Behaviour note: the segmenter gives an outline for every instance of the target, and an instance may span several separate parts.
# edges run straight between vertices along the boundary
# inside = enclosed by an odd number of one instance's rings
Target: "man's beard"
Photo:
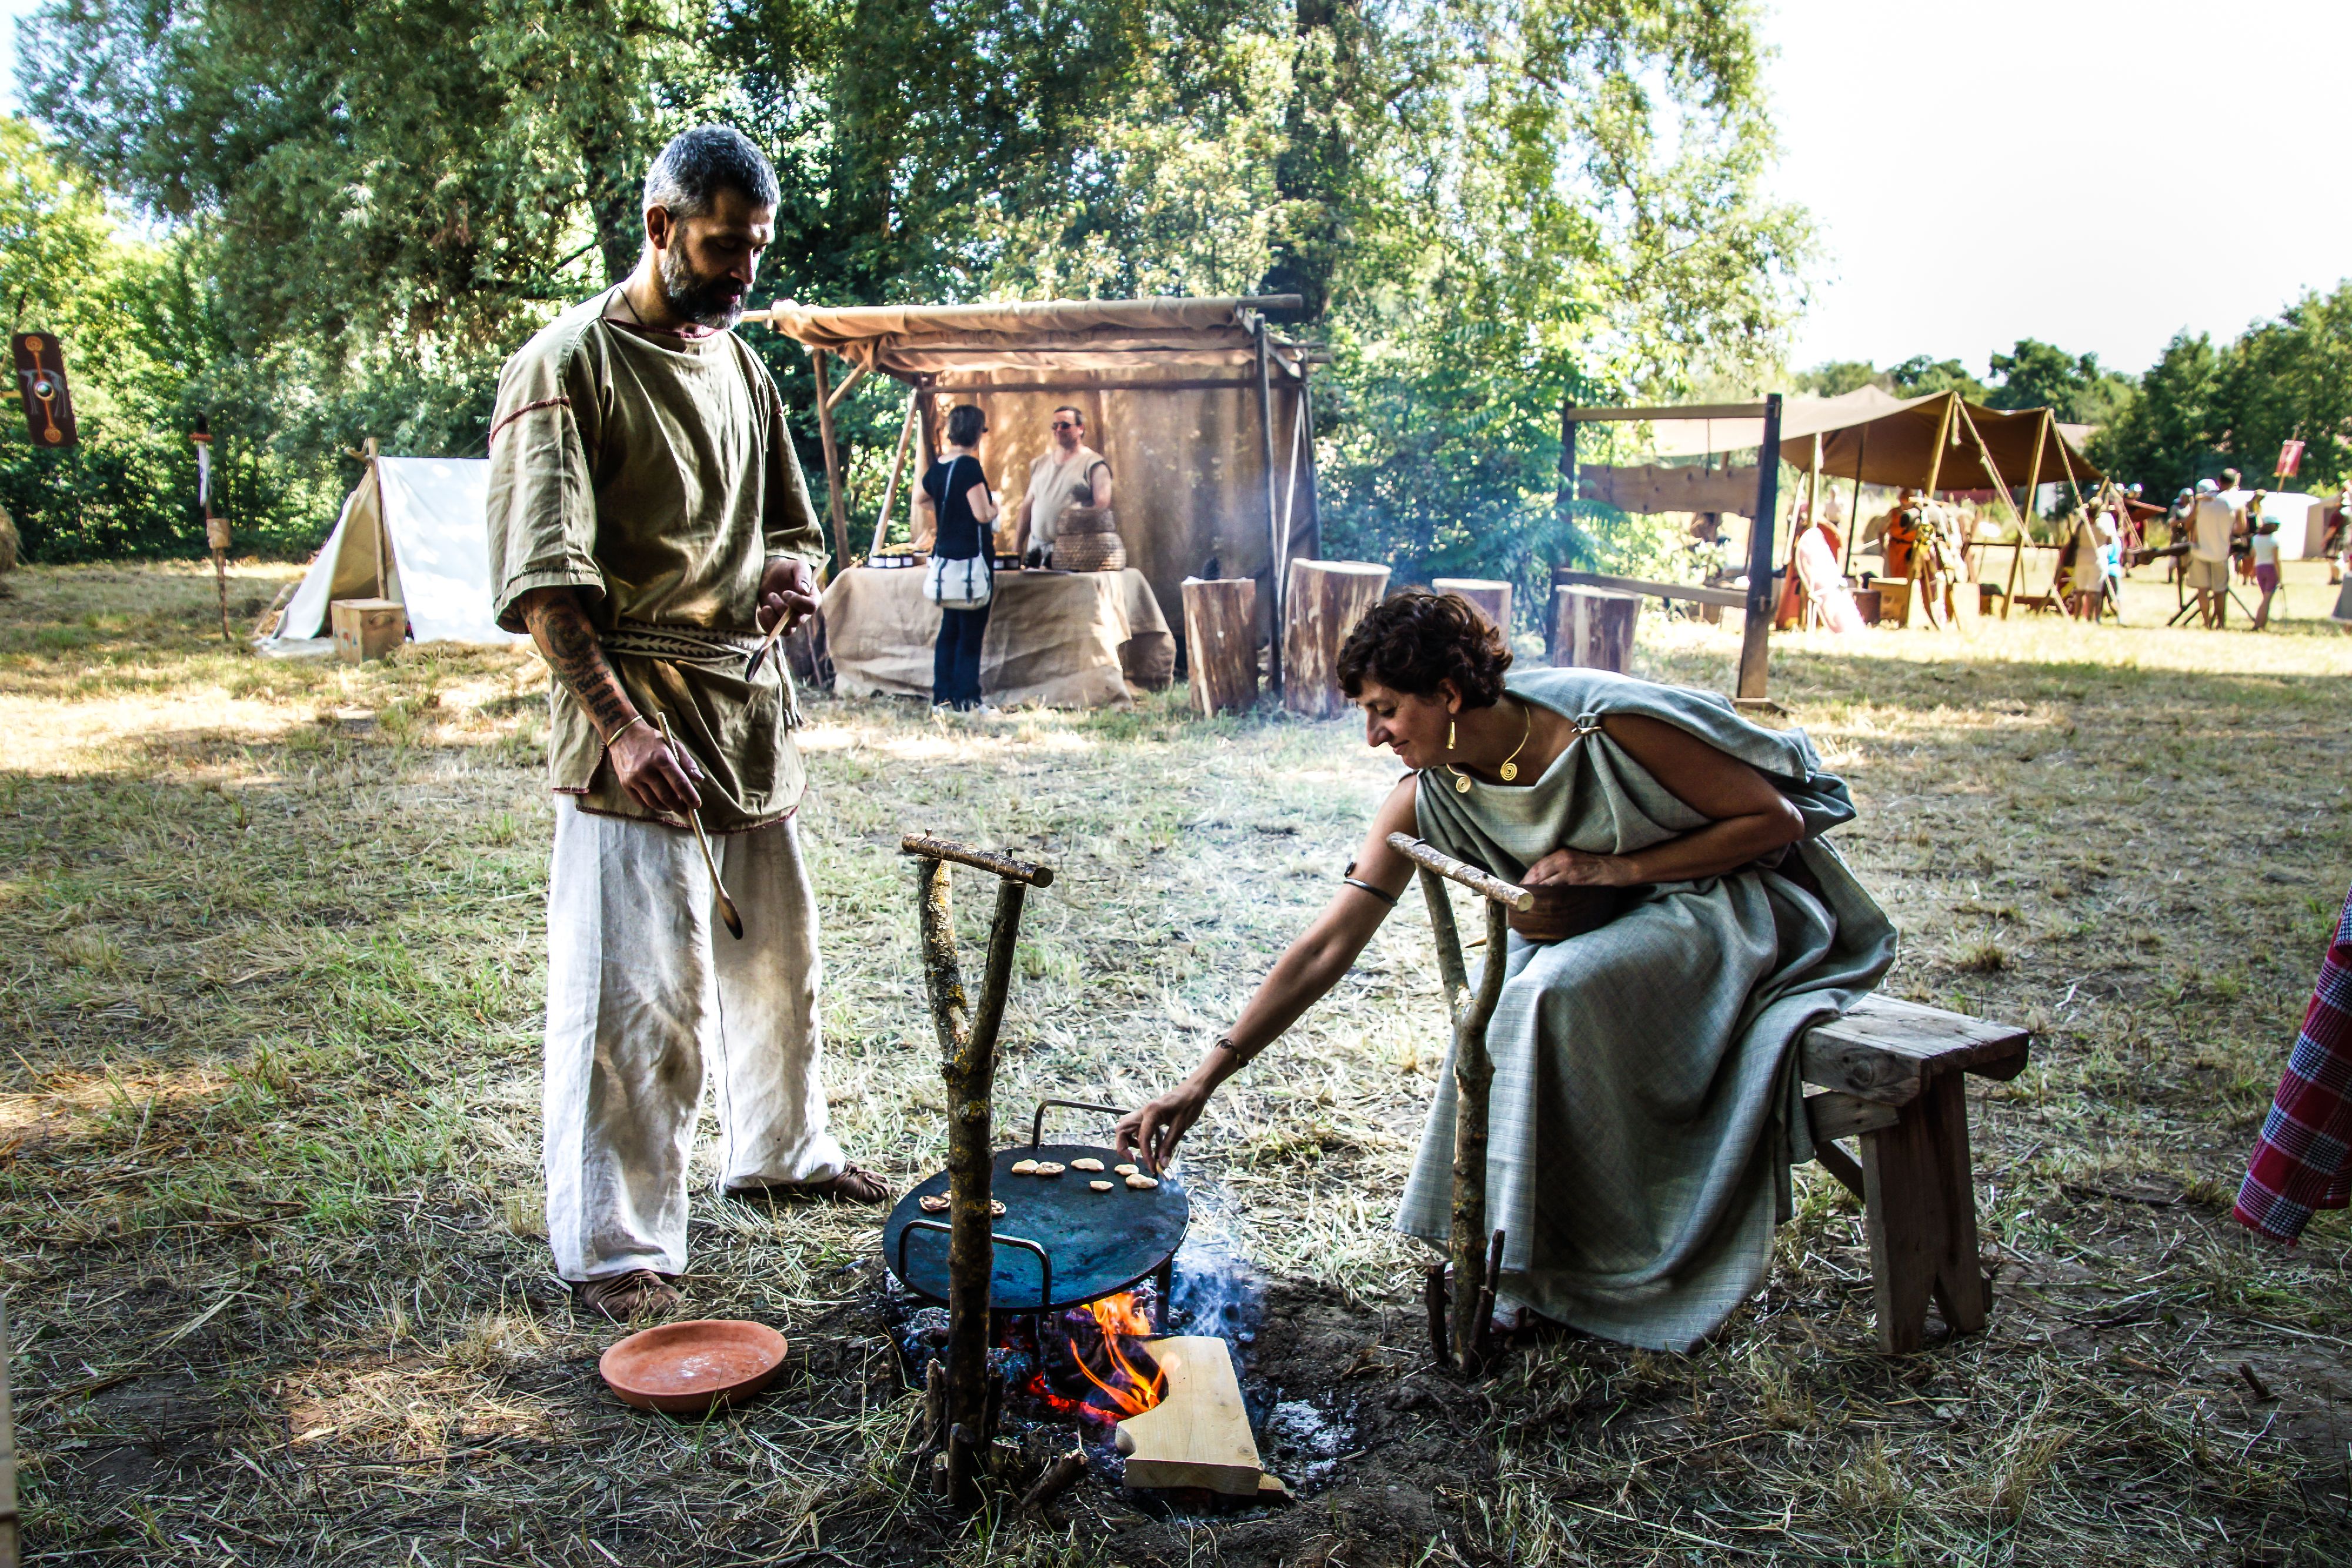
[[[672,315],[698,325],[722,330],[733,328],[742,314],[744,294],[738,280],[727,273],[708,280],[697,275],[680,246],[673,246],[658,252],[657,272],[667,309]]]

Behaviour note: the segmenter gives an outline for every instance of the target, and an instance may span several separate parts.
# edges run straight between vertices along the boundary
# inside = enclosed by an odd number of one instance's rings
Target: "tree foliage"
[[[739,123],[772,152],[784,194],[762,290],[823,303],[1185,292],[1298,291],[1338,359],[1320,386],[1328,541],[1418,574],[1448,569],[1535,575],[1558,554],[1598,548],[1554,502],[1562,395],[1672,395],[1700,362],[1734,368],[1769,361],[1804,253],[1800,216],[1758,195],[1772,149],[1749,0],[1467,0],[1396,6],[1338,0],[730,0],[694,7],[671,0],[400,0],[389,5],[236,0],[51,0],[22,31],[22,96],[71,163],[165,227],[190,310],[171,417],[205,406],[251,441],[289,507],[348,478],[340,454],[365,432],[404,451],[478,452],[496,365],[531,329],[635,262],[641,170],[667,134],[709,118]],[[876,388],[843,406],[854,468],[897,434],[891,397]],[[797,407],[809,407],[804,355],[765,333],[753,335]]]

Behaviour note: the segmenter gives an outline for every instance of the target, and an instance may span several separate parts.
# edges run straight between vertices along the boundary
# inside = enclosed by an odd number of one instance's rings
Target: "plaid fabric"
[[[2263,1235],[2293,1246],[2317,1208],[2345,1208],[2352,1195],[2352,895],[2348,895],[2305,1017],[2257,1144],[2233,1211],[2236,1218]]]

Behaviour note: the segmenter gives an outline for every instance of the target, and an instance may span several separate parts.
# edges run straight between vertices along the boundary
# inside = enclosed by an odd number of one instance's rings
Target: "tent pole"
[[[2008,493],[2009,488],[1971,416],[1968,414],[1964,405],[1959,405],[1959,416],[1966,423],[1985,469],[1998,489],[2004,494]],[[1969,547],[1974,542],[1964,542],[1962,547],[1962,565],[1965,572]],[[2004,618],[2006,618],[2007,596],[2004,593]],[[2037,443],[2036,458],[2038,463],[2039,448]]]
[[[1302,396],[1294,403],[1294,415],[1283,503],[1281,534],[1283,552],[1287,556],[1294,538],[1293,528],[1298,484],[1299,454],[1304,434],[1303,424],[1304,405]]]
[[[1865,458],[1868,424],[1860,426],[1852,512],[1848,523],[1844,543],[1844,559],[1841,575],[1850,573],[1857,536],[1861,529],[1861,510],[1860,495],[1863,485],[1863,470]]]
[[[1936,491],[1945,447],[1952,437],[1953,413],[1959,400],[1957,393],[1947,392],[1945,407],[1939,418],[1936,440],[1932,449],[1923,495],[1930,500]]]
[[[376,463],[380,449],[379,439],[372,436],[364,439],[363,446],[367,465],[367,479],[374,485],[376,493],[375,525],[373,534],[374,578],[374,595],[380,598],[390,598],[384,531],[383,509],[381,481]]]
[[[1769,637],[1775,606],[1772,587],[1782,395],[1775,392],[1767,395],[1759,469],[1757,512],[1751,525],[1747,604],[1743,619],[1743,637],[1736,694],[1742,702],[1765,700],[1769,667]]]
[[[1277,524],[1275,489],[1275,468],[1266,324],[1262,316],[1255,322],[1255,352],[1272,580],[1273,633],[1269,661],[1270,685],[1278,691],[1282,686],[1281,646],[1285,609],[1285,577],[1284,542],[1276,536]]]
[[[898,488],[903,470],[915,426],[919,390],[911,387],[908,392],[900,437],[898,442],[883,500],[875,528],[869,551],[869,559],[882,550]]]
[[[2001,619],[2009,619],[2017,578],[2020,571],[2024,540],[2028,537],[2026,521],[2034,506],[2044,445],[2049,438],[2054,414],[2053,410],[2044,408],[2029,468],[2025,491],[2017,516],[2019,542],[2012,552],[2012,563],[2004,587]]]
[[[809,350],[812,361],[820,437],[827,479],[827,514],[832,526],[835,552],[835,574],[846,569],[850,563],[841,469],[829,396],[829,383],[824,349],[812,344]]]

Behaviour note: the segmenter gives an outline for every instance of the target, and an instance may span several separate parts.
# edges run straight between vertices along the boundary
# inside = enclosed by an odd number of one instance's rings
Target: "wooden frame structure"
[[[907,387],[906,412],[866,554],[881,549],[903,487],[910,511],[915,486],[907,468],[929,468],[940,397],[977,400],[1040,394],[1159,396],[1233,392],[1252,404],[1263,485],[1250,484],[1252,510],[1263,511],[1267,605],[1276,634],[1275,677],[1279,681],[1279,634],[1288,562],[1319,553],[1319,510],[1313,444],[1312,369],[1329,361],[1328,351],[1275,331],[1267,317],[1298,310],[1298,295],[1040,301],[952,306],[813,307],[784,301],[744,316],[800,342],[811,356],[820,439],[826,472],[825,515],[837,572],[856,563],[836,411],[868,376],[879,373]],[[1211,553],[1223,553],[1231,576],[1236,552],[1230,542],[1191,552],[1182,570],[1140,561],[1171,620],[1181,620],[1178,583]],[[1286,395],[1293,402],[1286,433],[1276,411]],[[1128,503],[1129,517],[1149,508]]]
[[[1768,708],[1769,639],[1774,598],[1772,584],[1778,504],[1778,463],[1763,460],[1758,464],[1757,500],[1750,532],[1748,587],[1738,605],[1743,609],[1742,644],[1736,690],[1738,703]],[[1572,506],[1577,491],[1577,429],[1581,423],[1652,423],[1663,420],[1762,420],[1762,450],[1780,450],[1784,397],[1776,392],[1759,404],[1705,405],[1673,406],[1581,407],[1570,404],[1562,405],[1562,500]],[[1685,590],[1663,593],[1666,585],[1580,574],[1591,585],[1721,604],[1722,600]]]

